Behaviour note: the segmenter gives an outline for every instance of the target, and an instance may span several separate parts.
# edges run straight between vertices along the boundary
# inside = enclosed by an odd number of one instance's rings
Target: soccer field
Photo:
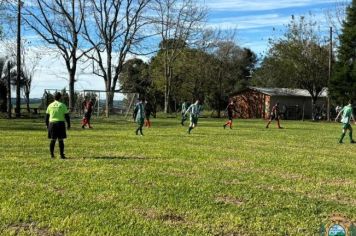
[[[153,128],[144,129],[144,137],[134,135],[135,123],[122,120],[110,119],[93,120],[94,129],[80,129],[79,120],[72,120],[72,128],[68,133],[69,138],[65,141],[67,161],[59,159],[58,142],[56,148],[56,159],[50,159],[46,129],[43,120],[0,120],[0,235],[317,235],[321,226],[331,213],[342,213],[350,219],[356,219],[356,145],[349,144],[348,136],[344,138],[345,144],[337,144],[341,131],[341,125],[336,123],[323,123],[282,121],[283,129],[278,130],[273,122],[268,130],[263,120],[235,120],[233,129],[222,129],[223,119],[199,119],[199,126],[188,135],[177,119],[152,119]]]

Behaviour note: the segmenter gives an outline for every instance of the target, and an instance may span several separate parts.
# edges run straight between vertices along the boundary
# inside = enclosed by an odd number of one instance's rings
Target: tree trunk
[[[165,78],[166,82],[165,87],[165,94],[164,109],[164,113],[169,113],[169,108],[170,94],[171,86],[172,68],[169,66],[168,65],[165,69]]]
[[[17,8],[18,9],[17,16],[17,60],[16,67],[17,65],[16,86],[16,118],[20,118],[21,114],[20,108],[21,104],[20,82],[21,78],[22,71],[21,64],[21,3],[22,2],[18,1]]]
[[[112,95],[114,94],[109,88],[106,93],[106,109],[105,113],[106,117],[110,117],[109,116],[113,108],[113,100],[114,96]]]
[[[30,104],[30,97],[29,99],[30,93],[28,90],[25,92],[26,102],[26,104],[27,112],[30,113],[30,107],[29,102]]]
[[[70,71],[72,72],[70,72],[69,85],[69,108],[70,112],[73,112],[74,111],[75,99],[75,92],[74,88],[75,80],[75,72]]]
[[[10,63],[8,63],[7,69],[8,67],[7,86],[7,109],[8,117],[10,120],[12,116],[11,111],[12,107],[11,94],[11,80],[10,67]]]
[[[315,120],[316,116],[315,112],[316,100],[317,98],[313,96],[312,97],[312,120],[315,121],[316,119]]]

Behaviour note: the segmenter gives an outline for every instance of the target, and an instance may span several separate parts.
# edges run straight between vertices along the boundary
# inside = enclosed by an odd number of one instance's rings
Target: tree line
[[[346,17],[341,26],[340,40],[330,47],[331,41],[321,33],[320,25],[314,19],[312,15],[297,17],[293,16],[285,29],[284,35],[270,39],[268,52],[260,58],[251,49],[242,47],[237,44],[233,33],[229,34],[223,31],[203,28],[207,18],[207,9],[193,0],[116,0],[112,1],[102,0],[70,0],[66,1],[36,0],[28,0],[23,7],[22,19],[26,27],[36,33],[48,47],[59,52],[68,72],[69,106],[73,110],[79,61],[91,62],[92,73],[102,78],[105,85],[106,97],[106,115],[108,116],[113,105],[114,92],[128,92],[137,93],[152,101],[161,110],[165,112],[175,111],[180,103],[185,100],[201,99],[220,116],[226,105],[229,95],[250,86],[301,88],[308,90],[312,98],[314,104],[323,90],[327,87],[334,102],[341,103],[350,98],[356,99],[355,57],[356,53],[356,21],[355,17],[356,1],[354,0],[346,7]],[[6,72],[3,68],[0,79],[0,97],[4,100],[9,92],[6,88]],[[12,2],[8,0],[1,5],[11,12],[16,12]],[[150,56],[149,60],[142,61],[139,56]],[[25,77],[25,71],[21,72],[22,78],[31,77],[31,73]],[[332,47],[337,47],[337,53],[333,53]],[[138,56],[133,59],[128,59],[133,55]]]

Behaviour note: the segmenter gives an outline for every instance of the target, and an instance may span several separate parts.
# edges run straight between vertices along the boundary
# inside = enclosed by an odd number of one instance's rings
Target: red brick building
[[[268,118],[272,107],[277,101],[279,102],[280,110],[284,119],[294,119],[311,118],[312,110],[312,100],[308,91],[303,89],[274,88],[269,88],[249,87],[248,88],[231,96],[230,98],[236,101],[236,106],[240,113],[239,118]],[[327,91],[323,91],[319,96],[316,107],[321,111],[326,111],[327,99]]]

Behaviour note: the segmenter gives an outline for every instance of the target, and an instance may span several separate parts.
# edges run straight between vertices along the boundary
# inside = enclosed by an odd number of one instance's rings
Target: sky
[[[226,30],[237,29],[236,42],[239,46],[252,49],[260,58],[268,49],[268,40],[272,35],[277,36],[282,35],[286,25],[291,19],[292,15],[298,16],[312,14],[322,27],[322,34],[328,35],[329,22],[327,22],[326,11],[334,11],[341,4],[347,2],[346,0],[272,0],[201,0],[206,6],[208,10],[208,16],[207,27],[218,28],[222,30]],[[45,89],[61,89],[67,87],[67,73],[63,62],[58,54],[52,51],[48,51],[42,47],[34,46],[28,48],[29,59],[34,55],[40,54],[42,59],[39,61],[35,70],[31,94],[32,99],[41,97]],[[76,90],[93,89],[97,89],[104,90],[104,81],[100,78],[96,77],[87,71],[88,65],[80,65],[76,86]],[[29,41],[33,35],[25,35]]]

